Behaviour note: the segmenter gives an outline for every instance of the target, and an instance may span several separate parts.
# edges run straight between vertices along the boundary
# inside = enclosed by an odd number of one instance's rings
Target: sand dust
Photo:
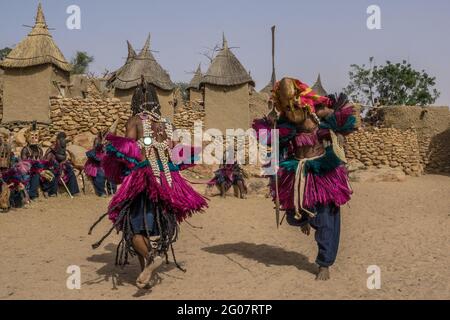
[[[355,194],[349,206],[343,207],[342,235],[339,254],[329,282],[314,281],[316,247],[313,236],[306,237],[296,228],[284,224],[277,231],[271,201],[262,197],[251,196],[248,200],[212,198],[208,212],[191,218],[190,223],[203,229],[196,229],[186,224],[182,224],[180,240],[175,246],[178,261],[187,269],[187,273],[181,272],[171,264],[162,266],[154,279],[155,285],[152,290],[138,290],[134,284],[139,272],[139,264],[136,257],[124,270],[114,266],[115,246],[119,237],[114,234],[97,250],[91,250],[91,244],[98,240],[111,225],[105,220],[95,231],[93,236],[86,235],[90,226],[106,208],[108,199],[86,196],[72,200],[64,196],[54,199],[41,200],[30,208],[0,214],[0,299],[341,299],[450,299],[450,259],[449,255],[450,233],[450,177],[429,175],[419,178],[409,178],[405,183],[354,184]],[[70,290],[66,288],[67,268],[70,264],[81,267],[81,290]],[[381,290],[367,290],[367,268],[370,264],[381,267]]]

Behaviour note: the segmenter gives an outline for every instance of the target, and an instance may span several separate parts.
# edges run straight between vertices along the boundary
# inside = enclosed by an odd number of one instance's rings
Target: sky
[[[54,40],[69,61],[77,51],[85,51],[96,58],[89,70],[100,75],[105,69],[113,71],[123,64],[127,55],[126,39],[130,41],[137,51],[142,48],[148,33],[151,33],[151,47],[157,60],[170,74],[172,81],[189,81],[198,64],[202,64],[203,72],[208,68],[209,60],[200,53],[221,43],[223,32],[237,57],[255,80],[257,89],[264,87],[269,81],[271,74],[271,26],[276,24],[276,61],[277,77],[292,76],[312,85],[320,72],[324,87],[329,92],[339,91],[347,85],[350,65],[367,63],[370,56],[374,57],[376,63],[383,64],[386,60],[397,61],[407,60],[418,70],[424,69],[431,75],[436,77],[437,89],[442,93],[435,105],[450,105],[450,1],[446,0],[314,0],[163,0],[131,0],[123,1],[101,0],[42,0],[43,9]],[[0,48],[17,44],[30,30],[26,25],[33,25],[38,1],[34,0],[0,0]],[[369,16],[366,11],[370,5],[378,5],[381,11],[381,30],[368,30],[366,22]],[[81,13],[81,30],[69,30],[66,25],[69,14],[65,12],[70,5],[78,5]]]

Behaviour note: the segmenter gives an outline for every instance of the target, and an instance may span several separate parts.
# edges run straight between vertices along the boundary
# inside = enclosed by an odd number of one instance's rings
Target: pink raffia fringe
[[[305,191],[303,201],[303,206],[306,208],[314,208],[315,205],[319,204],[326,205],[333,204],[336,206],[341,206],[347,203],[351,197],[352,191],[348,183],[347,169],[343,166],[341,166],[321,176],[308,173],[306,179]],[[295,209],[294,198],[295,171],[289,171],[281,169],[279,173],[279,196],[281,208],[285,210]],[[274,190],[274,186],[272,183],[272,190]]]
[[[348,183],[348,177],[346,168],[344,166],[340,166],[335,169],[321,176],[310,173],[307,174],[305,191],[303,203],[305,208],[313,208],[318,203],[325,205],[333,204],[338,207],[347,203],[351,197],[352,191]]]
[[[109,207],[109,217],[111,221],[115,222],[120,212],[123,208],[119,204],[127,200],[132,200],[141,193],[145,192],[151,201],[160,203],[165,210],[171,212],[176,215],[178,221],[180,222],[191,216],[193,213],[198,212],[208,207],[205,197],[196,192],[180,174],[178,171],[171,171],[172,183],[172,188],[168,183],[163,172],[160,173],[160,179],[157,180],[152,171],[151,167],[145,167],[134,170],[136,164],[113,155],[106,154],[102,161],[102,165],[106,176],[116,182],[121,184],[120,188],[111,201]],[[141,151],[136,141],[132,139],[108,135],[107,140],[115,147],[117,151],[138,162],[142,161]],[[128,176],[124,177],[122,171],[127,168],[132,171]],[[190,150],[195,154],[196,150]]]
[[[98,166],[92,161],[93,160],[88,159],[85,164],[84,169],[85,174],[91,177],[95,178],[97,175]]]
[[[144,191],[152,202],[159,202],[165,210],[169,211],[175,214],[179,223],[194,213],[202,210],[208,207],[206,200],[203,196],[196,192],[180,174],[176,171],[171,172],[172,178],[172,188],[167,182],[163,172],[161,172],[161,185],[157,181],[150,166],[133,171],[129,176],[124,179],[118,191],[110,202],[109,209],[112,209],[125,200],[131,200]],[[108,214],[111,221],[115,222],[122,208],[118,206]]]
[[[355,111],[353,107],[354,106],[348,105],[340,109],[341,110],[335,111],[335,113],[336,121],[338,126],[343,126],[347,120],[349,116],[353,115]]]
[[[300,147],[305,146],[313,146],[317,144],[318,142],[317,130],[313,132],[309,133],[301,133],[295,136],[296,145]]]
[[[219,169],[218,168],[218,173],[225,178],[225,181],[228,186],[227,187],[231,186],[231,185],[233,181],[233,169],[234,165],[228,164],[224,167]],[[218,182],[218,177],[216,176],[210,180],[207,184],[207,185],[211,187],[217,184]]]
[[[125,159],[118,158],[117,156],[106,153],[102,160],[101,165],[105,172],[105,176],[106,176],[112,181],[120,185],[125,177],[126,176],[122,176],[125,168],[132,169],[137,165]],[[135,160],[138,162],[142,161],[142,157],[140,148],[135,140],[123,137],[116,136],[109,134],[106,138],[117,151],[120,152],[126,156]]]

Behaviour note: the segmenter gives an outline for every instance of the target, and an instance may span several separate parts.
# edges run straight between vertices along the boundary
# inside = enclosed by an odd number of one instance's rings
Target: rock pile
[[[392,128],[367,128],[348,136],[347,142],[346,153],[349,160],[355,159],[360,161],[367,168],[373,168],[386,166],[400,169],[408,175],[417,176],[423,174],[423,168],[420,162],[419,147],[416,133],[412,130],[400,130]]]
[[[204,123],[205,116],[205,112],[204,107],[196,103],[189,102],[177,108],[174,115],[174,126],[179,129],[187,129],[193,131],[195,121],[201,121]]]

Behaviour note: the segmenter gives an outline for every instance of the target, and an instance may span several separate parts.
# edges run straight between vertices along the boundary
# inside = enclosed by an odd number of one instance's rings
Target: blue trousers
[[[40,175],[36,173],[36,174],[31,175],[29,183],[27,186],[27,188],[28,194],[31,200],[38,198],[39,194],[40,179]]]
[[[69,190],[72,195],[74,195],[80,193],[79,187],[78,184],[77,179],[73,170],[73,168],[72,166],[67,164],[67,168],[66,173],[68,177],[68,182],[66,183]]]
[[[286,221],[291,225],[300,226],[308,222],[315,231],[315,237],[318,247],[318,254],[316,260],[317,264],[322,267],[328,267],[334,264],[338,252],[340,237],[340,208],[333,205],[319,205],[312,211],[318,213],[313,219],[306,214],[304,214],[301,220],[296,220],[294,217],[294,212],[286,212]]]
[[[96,195],[101,196],[105,195],[106,193],[105,187],[106,188],[107,188],[109,194],[115,194],[117,190],[117,185],[107,180],[106,178],[103,170],[99,169],[96,176],[93,180],[93,183]]]
[[[145,192],[142,192],[134,199],[130,206],[130,217],[133,234],[141,234],[145,235],[154,236],[159,235],[159,233],[155,219],[155,209],[154,205],[151,201],[147,196]]]
[[[42,182],[42,184],[41,186],[43,191],[47,193],[48,193],[49,196],[56,196],[58,192],[58,177],[55,177],[51,182],[46,180]]]

